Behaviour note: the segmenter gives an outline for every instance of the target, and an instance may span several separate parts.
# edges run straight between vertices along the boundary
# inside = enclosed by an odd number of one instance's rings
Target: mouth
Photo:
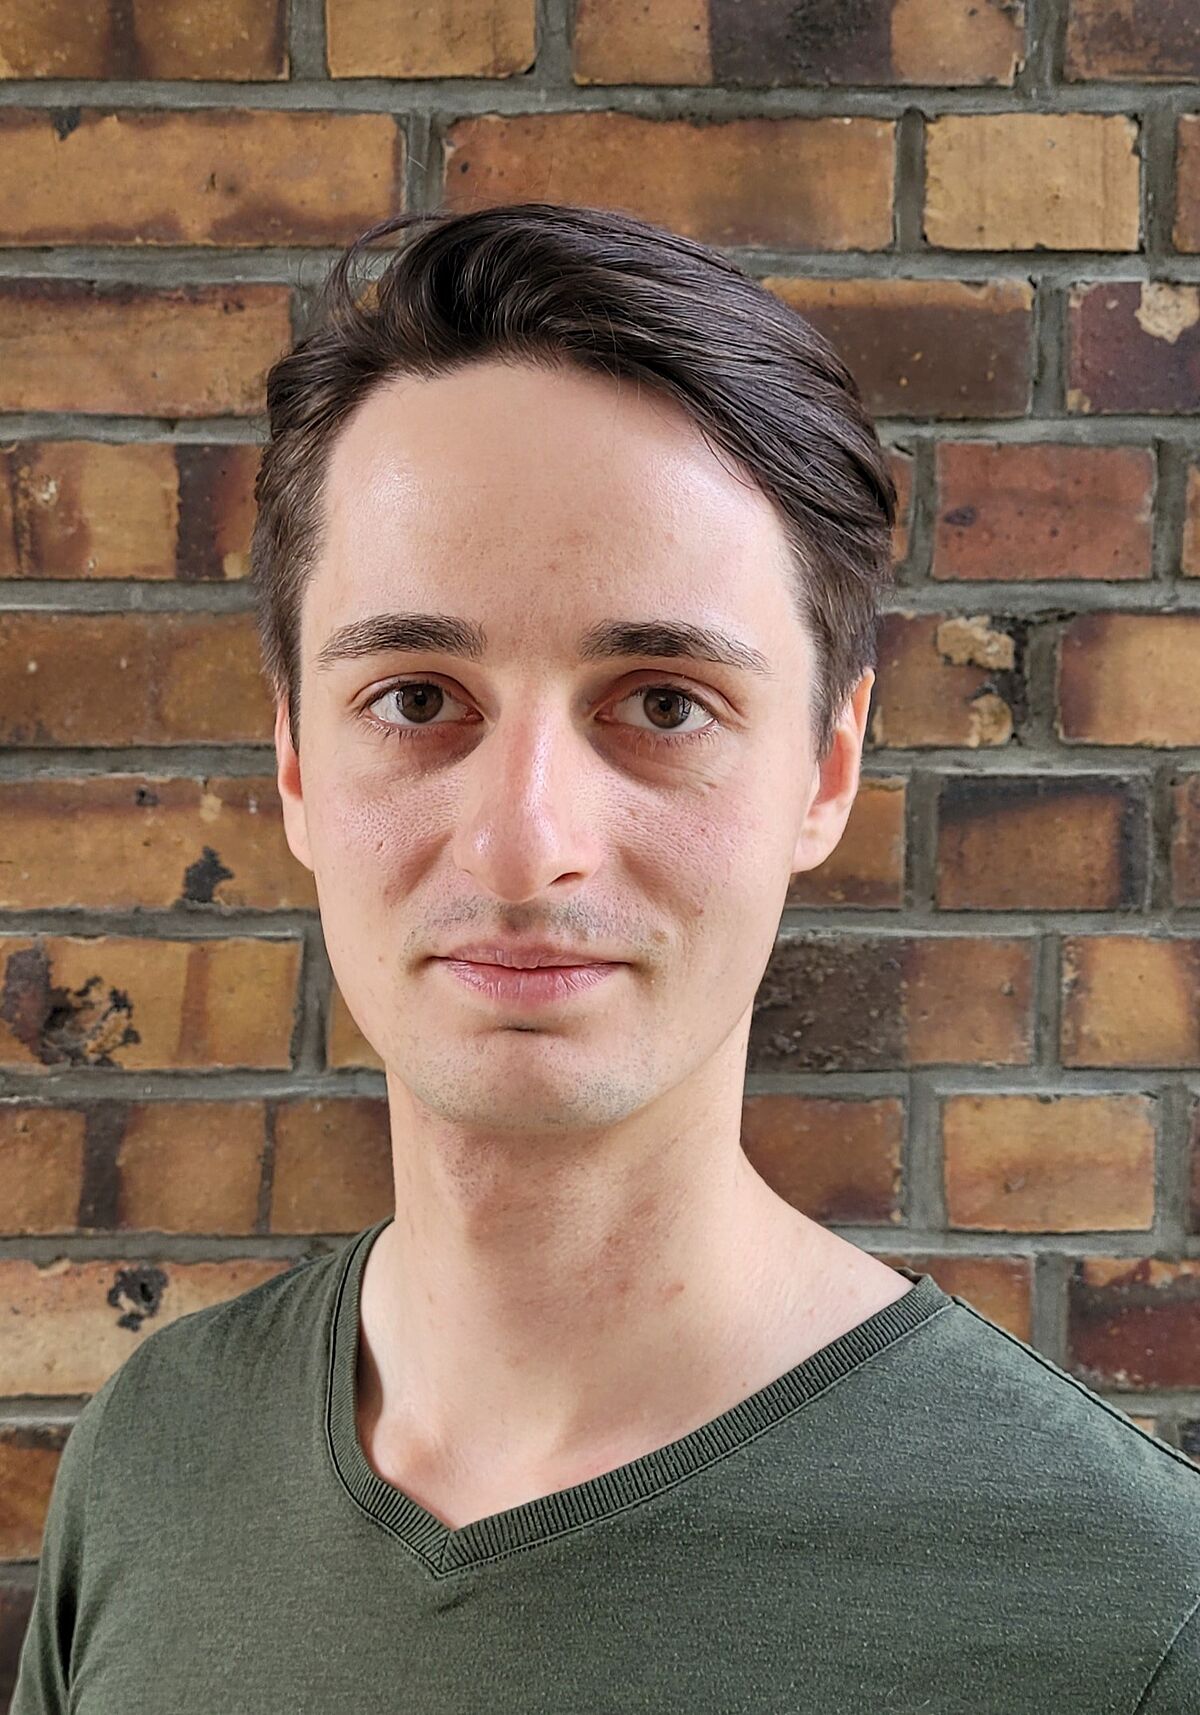
[[[523,1007],[541,1006],[582,996],[594,989],[622,968],[618,963],[600,962],[572,965],[553,964],[534,967],[517,967],[452,957],[435,960],[453,978],[477,996],[487,1001]]]

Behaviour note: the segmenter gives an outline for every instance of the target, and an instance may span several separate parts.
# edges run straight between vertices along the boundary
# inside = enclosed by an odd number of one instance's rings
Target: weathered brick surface
[[[1200,745],[1200,702],[1195,693],[1196,664],[1200,647],[1200,613],[1148,614],[1086,613],[1068,622],[1061,638],[1058,683],[1058,729],[1064,740],[1082,743],[1159,746]]]
[[[901,1217],[904,1112],[902,1100],[894,1097],[860,1100],[838,1100],[769,1093],[743,1098],[741,1145],[750,1162],[773,1190],[812,1219],[825,1223],[899,1224]]]
[[[1180,117],[1177,129],[1177,201],[1172,241],[1176,249],[1188,252],[1200,251],[1200,114],[1187,114]],[[1197,38],[1200,42],[1200,15],[1198,15]]]
[[[263,676],[254,619],[248,614],[115,613],[98,614],[16,612],[0,615],[0,742],[20,746],[269,742],[274,711]]]
[[[16,443],[0,448],[0,578],[238,580],[247,576],[254,509],[254,483],[260,456],[257,444],[205,445],[46,441]]]
[[[1137,250],[1139,239],[1139,175],[1136,122],[1120,115],[1016,113],[938,117],[927,126],[924,231],[929,244],[948,249],[1005,249]]]
[[[332,77],[452,78],[457,77],[508,78],[532,68],[536,55],[535,0],[456,0],[454,7],[434,6],[412,8],[399,15],[389,0],[325,0],[328,63]]]
[[[0,1560],[36,1560],[39,1555],[54,1476],[69,1430],[69,1425],[0,1423]]]
[[[815,870],[797,872],[789,883],[785,905],[845,905],[883,907],[899,907],[903,902],[904,872],[905,781],[901,778],[866,777],[861,782],[842,839],[832,853]]]
[[[3,1259],[0,1266],[0,1396],[82,1396],[96,1392],[119,1365],[153,1332],[194,1311],[226,1301],[285,1271],[291,1265],[284,1259],[245,1259],[191,1262],[122,1259],[118,1251],[112,1260],[71,1261],[66,1256],[44,1266],[22,1259]]]
[[[59,780],[0,781],[0,824],[5,828],[0,869],[0,908],[23,909],[76,906],[99,908],[164,908],[181,904],[263,908],[317,908],[312,873],[293,857],[284,834],[281,808],[274,776],[187,779],[116,773]]]
[[[1139,784],[1102,776],[982,777],[960,775],[942,781],[939,801],[936,900],[941,909],[1112,910],[1144,904],[1149,862],[1149,824],[1145,794]]]
[[[1188,413],[1200,409],[1200,286],[1166,281],[1112,281],[1074,287],[1069,294],[1069,343],[1067,357],[1067,402],[1070,412]]]
[[[445,148],[445,206],[464,210],[529,199],[614,206],[710,244],[877,250],[891,243],[894,126],[890,121],[856,117],[761,119],[749,118],[706,124],[644,118],[626,113],[586,112],[464,118],[448,127]]]
[[[864,0],[855,10],[851,29],[841,0],[816,0],[802,8],[760,7],[749,11],[736,0],[674,0],[649,6],[642,0],[580,0],[574,20],[573,75],[577,83],[693,84],[762,87],[816,84],[1011,84],[1022,55],[1022,6],[999,0],[941,0],[914,5],[908,0]]]
[[[936,450],[936,524],[931,575],[939,579],[1007,579],[1022,581],[1070,578],[1135,579],[1150,576],[1155,459],[1149,448],[1063,446],[941,441]]]
[[[191,0],[134,0],[133,4],[115,5],[109,0],[4,0],[0,78],[272,80],[287,76],[285,0],[208,0],[200,7]]]
[[[274,1109],[274,1163],[269,1230],[278,1233],[353,1233],[387,1215],[395,1206],[387,1100],[363,1098],[279,1102]]]
[[[1149,82],[1200,79],[1200,19],[1192,0],[1100,0],[1068,0],[1064,72],[1067,80],[1126,79]]]
[[[1067,1286],[1067,1344],[1071,1370],[1090,1387],[1104,1389],[1200,1388],[1200,1259],[1166,1260],[1155,1257],[1136,1258],[1092,1256],[1075,1263]]]
[[[136,1069],[183,1067],[287,1067],[301,948],[295,939],[156,940],[128,937],[36,937],[0,936],[0,1068],[115,1066]]]
[[[87,1146],[86,1116],[80,1109],[7,1103],[0,1104],[0,1206],[4,1211],[4,1231],[14,1234],[66,1232],[77,1228]]]
[[[877,937],[841,931],[835,934],[780,934],[756,996],[750,1034],[748,1064],[749,1072],[865,1070],[944,1063],[1027,1064],[1032,1050],[1032,942],[1014,937]]]
[[[1200,905],[1200,773],[1190,772],[1172,786],[1172,819],[1171,864],[1172,892],[1175,903],[1179,905]]]
[[[900,449],[890,448],[888,452],[888,462],[890,471],[897,490],[897,507],[892,536],[892,551],[894,563],[899,564],[908,558],[913,498],[913,456]]]
[[[879,628],[878,665],[867,735],[869,748],[913,748],[930,746],[996,747],[1011,741],[1020,693],[1020,667],[1015,635],[984,615],[919,614],[898,610],[885,614]]]
[[[263,411],[265,372],[290,343],[289,290],[277,285],[191,285],[160,288],[70,280],[0,280],[0,410],[199,418],[212,415],[250,416]]]
[[[853,373],[869,409],[877,416],[930,417],[1017,416],[1027,410],[1032,372],[1032,290],[1025,281],[964,282],[951,280],[831,279],[767,276],[763,283],[815,325],[832,342]]]
[[[0,109],[0,243],[15,245],[68,244],[340,245],[402,206],[402,136],[391,116],[237,110],[165,112],[82,110],[68,131],[53,113],[31,109]]]
[[[901,1261],[918,1272],[928,1272],[946,1292],[962,1297],[981,1314],[1027,1343],[1031,1342],[1032,1318],[1033,1258],[960,1254],[934,1255],[925,1252],[897,1254],[877,1252],[881,1259],[891,1265]]]
[[[1200,987],[1200,941],[1182,937],[1127,935],[1065,937],[1062,946],[1063,994],[1060,1055],[1064,1066],[1191,1066],[1200,1058],[1200,1014],[1195,1003]]]
[[[1181,569],[1185,575],[1200,577],[1200,462],[1194,462],[1188,465],[1186,476],[1186,494]]]
[[[941,1105],[947,1223],[955,1229],[1025,1232],[1083,1232],[1091,1230],[1146,1230],[1153,1224],[1155,1138],[1154,1101],[1142,1095],[1091,1096],[975,1095],[948,1096]]]

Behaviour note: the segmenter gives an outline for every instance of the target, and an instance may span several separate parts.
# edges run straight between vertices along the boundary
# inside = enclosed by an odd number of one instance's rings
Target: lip
[[[621,962],[591,956],[583,948],[564,948],[545,943],[511,944],[465,944],[442,956],[448,959],[515,969],[530,969],[550,967],[565,967],[576,968],[596,964],[607,964]]]
[[[435,960],[454,978],[485,999],[510,1006],[533,1008],[574,998],[592,989],[623,967],[614,962],[597,962],[579,965],[554,965],[537,968],[509,968],[492,963],[466,960],[455,957]]]

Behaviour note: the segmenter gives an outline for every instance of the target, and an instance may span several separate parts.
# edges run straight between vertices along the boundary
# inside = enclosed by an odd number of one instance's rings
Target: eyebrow
[[[610,620],[592,626],[579,638],[578,651],[580,661],[595,661],[627,656],[676,657],[730,666],[769,680],[776,676],[767,657],[745,642],[717,628],[679,622]],[[430,613],[383,613],[347,624],[331,635],[316,656],[316,668],[325,670],[338,661],[384,652],[436,652],[478,661],[485,658],[487,643],[484,627],[454,616]]]

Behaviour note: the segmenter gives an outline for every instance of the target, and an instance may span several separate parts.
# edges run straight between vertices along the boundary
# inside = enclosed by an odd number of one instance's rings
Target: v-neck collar
[[[373,1471],[358,1437],[356,1406],[360,1287],[370,1246],[394,1217],[389,1215],[348,1242],[337,1279],[331,1313],[325,1415],[327,1446],[336,1472],[353,1500],[376,1522],[406,1546],[438,1577],[539,1543],[613,1515],[689,1477],[804,1406],[837,1379],[860,1366],[915,1327],[950,1306],[953,1300],[930,1276],[901,1267],[897,1270],[914,1284],[910,1290],[723,1413],[667,1445],[578,1484],[453,1528]]]

